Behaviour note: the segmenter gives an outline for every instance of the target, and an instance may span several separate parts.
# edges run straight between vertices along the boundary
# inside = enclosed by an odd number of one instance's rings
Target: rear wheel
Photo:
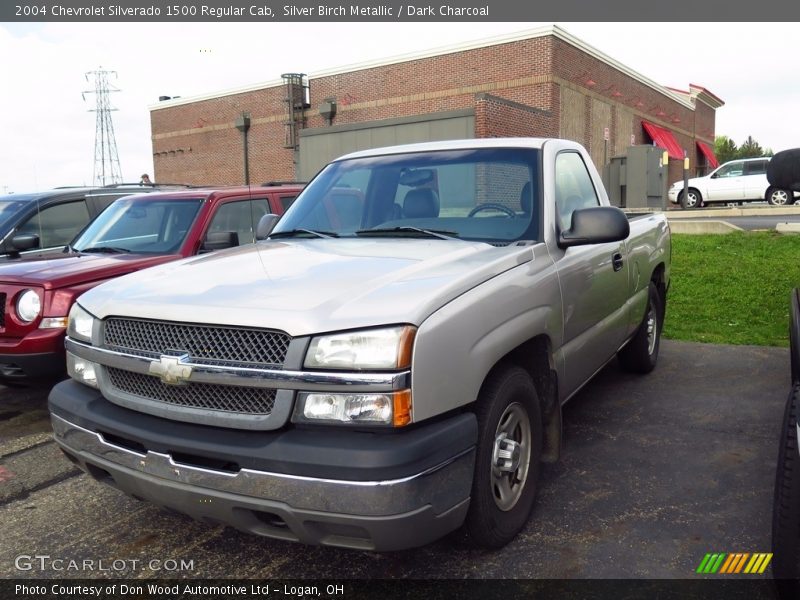
[[[774,555],[772,565],[774,578],[785,581],[781,582],[782,596],[796,598],[800,589],[798,582],[800,578],[800,455],[798,451],[797,417],[800,394],[800,383],[795,383],[787,402],[781,432],[773,505],[772,550]]]
[[[539,400],[532,379],[524,369],[514,366],[500,366],[488,377],[481,390],[476,408],[479,429],[475,468],[469,510],[465,523],[466,538],[473,545],[488,548],[499,548],[510,542],[525,525],[532,509],[535,498],[542,451],[543,431]]]
[[[663,325],[663,319],[664,313],[663,300],[655,284],[651,280],[648,290],[648,302],[644,317],[635,335],[625,347],[620,351],[618,356],[621,366],[626,370],[638,373],[648,373],[656,367],[660,343],[660,336]]]
[[[792,204],[793,200],[792,193],[784,189],[774,187],[767,190],[766,199],[769,204],[775,206],[783,206]]]

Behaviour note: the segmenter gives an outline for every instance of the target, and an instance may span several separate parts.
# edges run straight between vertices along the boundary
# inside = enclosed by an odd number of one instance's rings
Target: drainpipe
[[[249,171],[248,139],[248,131],[250,127],[250,114],[244,112],[236,119],[235,124],[236,128],[242,133],[243,147],[244,182],[245,186],[250,184]]]

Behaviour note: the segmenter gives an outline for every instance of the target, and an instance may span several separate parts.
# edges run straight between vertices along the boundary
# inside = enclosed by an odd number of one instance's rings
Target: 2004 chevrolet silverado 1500
[[[616,354],[627,369],[648,373],[656,364],[670,273],[670,240],[667,221],[661,213],[630,219],[610,204],[588,153],[577,143],[554,139],[487,139],[420,144],[357,152],[330,163],[307,187],[264,242],[157,267],[101,285],[80,297],[70,316],[67,343],[69,380],[56,386],[49,397],[55,437],[67,455],[91,475],[129,494],[200,518],[275,538],[364,549],[391,550],[425,544],[463,525],[467,537],[480,546],[497,547],[510,541],[526,522],[535,498],[540,462],[556,460],[560,450],[561,406]],[[333,213],[323,202],[332,189],[356,189]]]

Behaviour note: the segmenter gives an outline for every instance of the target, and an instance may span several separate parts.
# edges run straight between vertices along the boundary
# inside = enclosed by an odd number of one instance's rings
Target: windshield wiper
[[[302,234],[310,235],[315,237],[324,238],[330,238],[339,237],[338,233],[325,231],[317,231],[309,229],[299,228],[272,233],[267,237],[271,238],[292,237]]]
[[[381,235],[401,233],[413,233],[420,234],[427,237],[432,237],[440,239],[452,239],[458,236],[457,232],[445,230],[436,230],[419,228],[411,226],[399,226],[391,228],[380,228],[360,230],[355,232],[358,235],[365,236],[374,235]]]
[[[124,248],[119,247],[103,246],[99,246],[97,247],[91,247],[80,250],[80,252],[87,253],[107,253],[111,254],[122,253],[130,253],[131,250]]]

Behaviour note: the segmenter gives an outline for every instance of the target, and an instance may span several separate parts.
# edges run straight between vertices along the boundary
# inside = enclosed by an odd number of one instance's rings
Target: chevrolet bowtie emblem
[[[149,373],[159,377],[162,382],[169,385],[185,385],[188,381],[192,372],[192,367],[185,364],[189,357],[188,353],[178,356],[161,355],[160,360],[151,362],[149,366]]]

